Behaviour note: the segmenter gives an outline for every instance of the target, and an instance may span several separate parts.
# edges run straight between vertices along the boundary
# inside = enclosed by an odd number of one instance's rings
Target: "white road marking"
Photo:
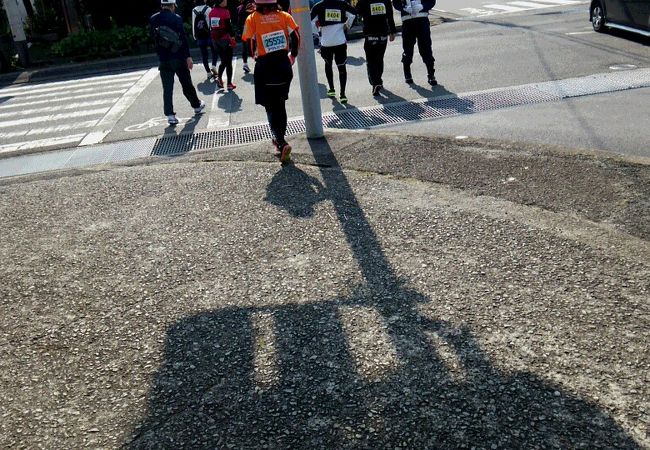
[[[552,4],[544,4],[525,1],[512,1],[507,4],[511,5],[532,9],[539,9],[553,7],[557,5]]]
[[[588,31],[574,32],[564,33],[567,35],[576,35],[589,34],[596,33],[593,30],[592,31]]]
[[[510,6],[506,5],[494,4],[487,4],[482,6],[489,8],[500,10],[508,12],[517,12],[524,11],[527,9],[523,8]]]
[[[117,90],[96,93],[49,99],[26,102],[16,103],[0,104],[0,110],[40,105],[75,100],[85,100],[91,98],[109,96],[118,96],[125,93],[129,89],[121,89]],[[130,83],[127,87],[131,87]],[[40,98],[41,96],[34,96]]]
[[[92,88],[91,91],[96,91],[99,86],[105,87],[107,85],[110,87],[118,83],[123,83],[128,81],[135,82],[141,77],[136,77],[130,76],[130,77],[122,79],[118,81],[113,80],[103,81],[87,82],[84,80],[80,80],[73,86],[46,87],[40,88],[33,88],[30,90],[7,94],[0,91],[0,97],[6,96],[17,97],[43,93],[44,94],[69,90],[70,88],[85,87]]]
[[[66,119],[84,117],[95,115],[104,114],[109,111],[109,108],[99,108],[97,109],[58,114],[46,116],[42,116],[30,118],[24,118],[10,121],[0,122],[0,128],[7,128],[34,123],[45,122],[52,122]]]
[[[558,5],[573,5],[581,3],[581,1],[571,0],[537,0],[541,3],[550,3]]]
[[[125,78],[132,78],[137,79],[143,75],[147,71],[142,71],[131,72],[114,75],[80,78],[61,82],[41,83],[18,87],[9,87],[0,89],[0,96],[11,95],[15,94],[20,95],[21,92],[30,91],[44,87],[53,88],[68,87],[81,84],[98,83],[104,84],[112,82],[123,82]]]
[[[218,105],[219,98],[223,95],[228,95],[229,91],[220,91],[218,88],[213,94],[207,129],[216,128],[224,128],[229,126],[231,113],[228,113],[220,109]],[[233,78],[234,80],[237,62],[237,58],[233,58]],[[231,99],[229,107],[232,107],[232,99]]]
[[[33,149],[65,144],[76,143],[83,139],[84,134],[76,134],[78,135],[73,135],[39,140],[0,145],[0,153],[4,153],[24,149]]]
[[[466,11],[470,14],[468,15],[477,16],[483,16],[497,14],[497,12],[493,11],[476,8],[461,8],[462,11]]]
[[[87,121],[65,124],[42,128],[26,129],[20,131],[12,132],[0,133],[0,139],[7,139],[25,136],[30,136],[42,134],[46,134],[59,133],[63,131],[78,130],[78,129],[91,128],[96,125],[99,120],[100,119]]]
[[[25,109],[18,111],[4,113],[0,113],[0,119],[5,117],[28,116],[36,114],[49,113],[67,110],[79,110],[84,108],[114,104],[117,99],[105,99],[103,100],[98,100],[87,102],[79,102],[56,106],[52,106],[30,109]]]
[[[158,74],[158,68],[152,68],[143,75],[117,102],[100,121],[97,125],[95,129],[88,134],[79,145],[91,145],[101,142],[112,130],[115,125],[137,98]]]
[[[74,94],[90,93],[94,93],[99,94],[103,92],[110,92],[108,91],[102,91],[96,87],[87,87],[80,89],[76,89],[69,91],[63,91],[43,94],[39,94],[26,96],[16,97],[16,101],[20,101],[36,99],[43,99],[53,97],[56,99],[67,99],[69,95]],[[114,89],[128,89],[135,83],[131,82],[131,83],[112,86],[102,86],[102,88]],[[13,103],[13,99],[9,101]]]

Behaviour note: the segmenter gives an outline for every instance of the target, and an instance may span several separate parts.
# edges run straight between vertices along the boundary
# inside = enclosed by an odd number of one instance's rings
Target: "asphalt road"
[[[438,86],[432,89],[426,84],[424,67],[417,55],[413,67],[416,84],[410,87],[404,83],[401,66],[401,36],[388,46],[384,79],[385,96],[378,99],[371,97],[361,40],[349,44],[347,106],[327,98],[322,60],[317,54],[321,110],[325,113],[440,96],[458,96],[468,93],[613,72],[612,67],[628,65],[633,68],[650,68],[650,51],[647,45],[629,36],[593,33],[588,22],[586,4],[581,4],[479,16],[465,15],[463,19],[432,27],[433,48],[437,63]],[[212,130],[267,121],[263,108],[254,104],[252,76],[243,74],[241,59],[235,60],[235,92],[218,92],[214,83],[207,81],[200,63],[195,66],[193,78],[200,95],[208,105],[205,114],[196,118],[176,85],[175,102],[178,117],[190,122],[176,129],[168,128],[162,113],[162,93],[156,69],[124,69],[104,78],[70,80],[61,85],[47,83],[0,90],[0,155],[105,142],[190,131]],[[530,142],[540,142],[647,156],[645,113],[647,89],[632,92],[604,93],[569,102],[561,101],[535,106],[521,106],[448,119],[415,122],[405,126],[412,132],[430,132],[477,137],[499,137]],[[302,104],[296,75],[287,107],[290,118],[302,116]],[[456,4],[456,16],[472,5]],[[450,9],[441,2],[437,7]]]

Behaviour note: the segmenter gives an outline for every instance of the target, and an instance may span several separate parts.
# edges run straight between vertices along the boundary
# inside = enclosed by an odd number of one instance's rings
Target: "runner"
[[[349,4],[342,0],[324,0],[313,6],[311,13],[312,23],[321,29],[321,44],[320,53],[325,62],[325,71],[329,88],[327,94],[331,99],[337,95],[334,88],[332,62],[335,61],[339,72],[340,90],[340,101],[343,105],[348,102],[345,92],[347,79],[346,63],[347,59],[347,40],[345,32],[353,23],[357,11]]]
[[[216,70],[217,53],[211,39],[210,32],[210,28],[208,24],[208,18],[211,8],[205,4],[205,0],[195,0],[195,7],[192,12],[193,36],[201,52],[203,65],[207,73],[207,78],[209,79],[213,77]],[[209,65],[208,52],[208,47],[210,48],[212,59],[212,70]]]
[[[251,48],[251,54],[255,56],[256,62],[254,72],[255,102],[265,107],[273,138],[272,142],[276,149],[276,154],[283,164],[290,161],[291,146],[285,140],[287,124],[286,102],[293,76],[292,68],[298,53],[300,38],[297,24],[289,14],[280,10],[276,0],[256,0],[256,11],[251,14],[246,21],[242,38]]]
[[[437,85],[434,68],[435,60],[432,51],[431,31],[430,30],[431,25],[428,18],[429,12],[435,5],[436,0],[393,0],[393,6],[401,12],[402,26],[402,38],[403,52],[402,59],[405,82],[408,84],[413,84],[413,78],[411,72],[411,64],[413,60],[414,48],[417,40],[418,50],[427,70],[427,81],[432,86]]]
[[[363,20],[363,32],[365,37],[364,48],[366,56],[368,77],[370,83],[372,87],[372,92],[373,96],[379,96],[383,85],[382,77],[384,69],[384,57],[388,40],[393,41],[395,37],[396,31],[393,14],[393,9],[390,0],[359,0],[356,6],[356,8]]]
[[[212,38],[214,45],[219,55],[220,62],[218,72],[214,73],[217,85],[221,90],[224,86],[222,77],[225,69],[227,77],[227,90],[233,90],[237,87],[232,83],[233,69],[232,63],[233,55],[233,49],[235,42],[230,13],[227,7],[227,0],[223,0],[219,5],[211,10],[209,16],[209,20]]]
[[[188,99],[196,114],[200,114],[205,107],[205,103],[198,98],[195,87],[193,86],[190,71],[193,67],[193,61],[190,55],[189,44],[184,31],[182,18],[175,13],[176,5],[176,0],[161,0],[161,11],[150,17],[150,33],[155,42],[160,63],[159,68],[163,89],[164,112],[170,125],[177,125],[179,121],[174,110],[173,101],[174,74],[179,78],[184,96]]]
[[[240,39],[247,18],[255,9],[255,4],[254,0],[241,0],[241,4],[237,7],[238,19],[238,25],[240,32]],[[242,69],[246,74],[250,73],[250,69],[248,63],[248,58],[250,49],[248,45],[244,44],[242,46],[242,59],[243,65]]]

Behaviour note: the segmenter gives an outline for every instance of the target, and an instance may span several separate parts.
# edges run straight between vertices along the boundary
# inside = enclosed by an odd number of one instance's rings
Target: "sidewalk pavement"
[[[28,69],[4,74],[0,74],[0,87],[15,84],[23,84],[31,82],[39,82],[74,78],[83,76],[127,70],[136,70],[142,68],[150,68],[158,65],[158,59],[155,53],[147,54],[78,63],[62,64]],[[350,30],[348,34],[349,41],[363,38],[362,27],[357,25]],[[448,19],[435,15],[430,15],[430,21],[432,26],[439,24]],[[201,61],[199,49],[194,47],[191,51],[195,64]],[[241,43],[235,48],[235,55],[241,55]],[[396,17],[396,26],[398,33],[401,32],[401,24]]]
[[[281,166],[265,144],[118,165],[0,180],[0,210],[5,238],[0,241],[0,365],[0,448],[404,449],[649,448],[650,385],[649,380],[650,162],[539,146],[365,132],[329,132],[326,140],[293,139],[295,164]]]

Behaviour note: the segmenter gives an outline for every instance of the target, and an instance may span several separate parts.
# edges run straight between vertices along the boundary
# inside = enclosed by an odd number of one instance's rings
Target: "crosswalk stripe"
[[[544,4],[532,2],[522,1],[515,1],[507,3],[510,5],[518,6],[531,9],[539,9],[551,7],[555,6],[557,5],[549,4]]]
[[[59,102],[79,100],[85,100],[91,98],[113,96],[118,96],[127,92],[127,89],[120,89],[118,90],[101,92],[92,94],[88,94],[56,98],[18,103],[0,104],[0,110],[20,108],[40,105],[45,104],[50,104]]]
[[[54,88],[72,86],[82,83],[101,83],[103,84],[111,82],[120,82],[126,78],[138,78],[147,72],[145,71],[138,71],[134,72],[123,73],[115,75],[80,78],[61,82],[41,83],[18,87],[8,87],[0,90],[0,96],[9,95],[26,91],[30,91],[34,89],[38,89],[46,86],[50,88]]]
[[[78,134],[74,135],[31,141],[14,143],[10,144],[0,145],[0,153],[4,153],[17,150],[41,148],[58,145],[76,143],[83,139],[84,134]]]
[[[7,139],[26,136],[31,136],[43,134],[50,134],[59,133],[64,131],[77,130],[87,128],[91,128],[96,125],[99,119],[94,120],[58,125],[40,128],[26,129],[20,131],[0,133],[0,139]]]
[[[83,140],[79,145],[92,145],[100,142],[110,133],[117,122],[124,114],[127,110],[150,83],[153,79],[157,77],[159,72],[157,68],[153,68],[148,71],[121,97],[98,123],[94,129]]]
[[[488,5],[483,5],[483,7],[506,11],[507,12],[516,12],[525,11],[526,9],[527,8],[523,8],[506,5],[496,4],[486,4]]]
[[[98,100],[87,102],[83,102],[71,103],[64,105],[44,107],[41,108],[27,109],[5,113],[0,113],[0,119],[5,117],[28,116],[36,114],[48,113],[66,110],[79,110],[85,108],[106,105],[116,103],[117,99],[107,99],[103,100]]]
[[[20,101],[38,99],[48,99],[53,98],[53,101],[67,100],[69,95],[87,93],[97,96],[107,95],[113,91],[98,91],[98,87],[85,87],[87,88],[75,89],[68,91],[63,91],[43,94],[39,94],[17,97],[15,101],[11,99],[9,104],[15,104],[16,101]],[[121,89],[128,90],[134,83],[127,83],[114,86],[102,86],[114,90]]]
[[[104,87],[107,85],[110,87],[118,83],[112,79],[107,81],[83,82],[79,82],[73,86],[63,86],[53,87],[33,88],[30,90],[7,94],[0,91],[0,97],[6,96],[17,97],[31,95],[41,93],[51,93],[68,90],[71,87],[77,87],[79,88],[84,87],[93,88],[90,90],[96,90],[99,86]],[[123,83],[127,81],[135,82],[142,77],[139,76],[135,77],[132,76],[128,78],[120,79],[119,83]]]
[[[84,117],[103,114],[109,111],[110,108],[100,108],[91,110],[77,111],[73,112],[28,118],[22,118],[22,119],[0,122],[0,128],[7,128],[29,124],[43,122],[53,122],[73,118]]]
[[[551,3],[557,5],[573,5],[581,3],[581,1],[577,0],[539,0],[540,3]]]
[[[230,122],[230,114],[219,108],[218,102],[221,96],[229,94],[229,91],[221,92],[215,88],[209,113],[208,125],[207,129],[216,128],[221,128],[229,126]],[[234,79],[237,63],[237,58],[233,58],[233,77]],[[230,99],[230,105],[232,102],[232,96]]]

